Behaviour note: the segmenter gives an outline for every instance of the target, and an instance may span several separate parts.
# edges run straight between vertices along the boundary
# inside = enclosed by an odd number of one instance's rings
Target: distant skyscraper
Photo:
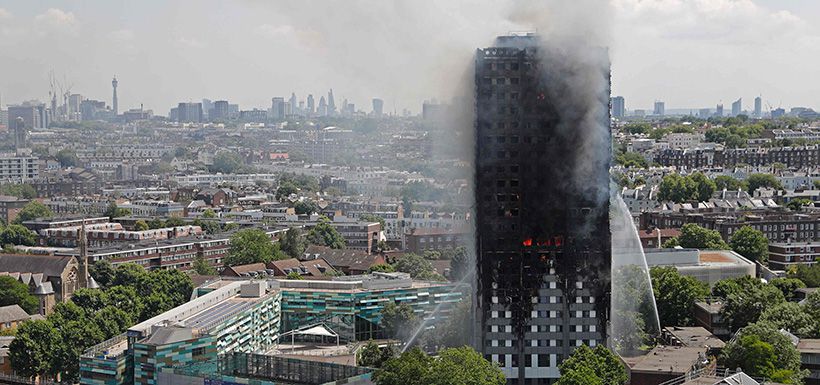
[[[289,105],[290,109],[289,114],[294,115],[299,115],[301,111],[298,111],[298,104],[297,99],[295,93],[292,93],[292,94],[289,100]]]
[[[623,96],[617,96],[612,98],[611,102],[612,116],[616,118],[623,118],[625,115],[625,101]]]
[[[377,117],[378,117],[382,116],[383,112],[383,107],[384,103],[382,99],[378,98],[374,98],[372,101],[373,111],[373,115]]]
[[[283,97],[273,97],[272,100],[271,113],[270,118],[277,121],[281,121],[285,119],[285,102]]]
[[[327,116],[328,114],[328,106],[327,104],[324,96],[323,95],[320,99],[318,108],[317,113],[320,116]]]
[[[312,94],[309,94],[307,98],[307,115],[311,116],[315,114],[316,112],[315,107],[315,103],[314,98]]]
[[[31,129],[46,128],[49,122],[48,112],[45,104],[37,102],[26,102],[21,105],[11,106],[8,107],[8,120],[10,123],[19,117],[23,118],[26,126]]]
[[[179,103],[177,107],[177,121],[183,123],[199,123],[203,121],[202,103],[192,103]]]
[[[737,116],[741,114],[742,112],[742,98],[739,98],[739,99],[732,103],[732,116]]]
[[[328,93],[327,106],[327,115],[334,115],[336,111],[336,108],[332,89],[330,89]]]
[[[781,108],[778,108],[772,111],[771,112],[771,117],[774,119],[782,117],[785,115],[785,109]]]
[[[113,94],[112,99],[112,108],[114,116],[118,116],[118,103],[117,90],[118,82],[115,76],[112,81]]]
[[[213,108],[209,114],[209,120],[214,121],[224,121],[228,120],[230,116],[229,111],[229,105],[228,101],[224,100],[218,100],[213,103]]]
[[[17,117],[10,122],[10,131],[14,136],[14,140],[15,150],[19,151],[20,149],[27,148],[28,140],[28,134],[25,121],[22,117]]]
[[[608,89],[603,89],[589,101],[573,94],[572,86],[545,74],[555,65],[538,47],[536,36],[499,36],[494,47],[477,50],[475,59],[476,135],[475,177],[477,270],[477,313],[476,344],[487,359],[498,363],[510,384],[552,384],[560,376],[558,366],[581,343],[593,346],[606,343],[609,309],[611,244],[609,218],[609,183],[610,147]],[[591,79],[608,82],[609,72],[597,64],[593,66],[579,65]],[[594,113],[599,126],[582,121],[587,115],[570,113],[561,109],[568,101],[579,104],[577,110]],[[524,81],[501,85],[487,80],[513,73]],[[580,150],[588,143],[597,143],[601,150],[588,151]],[[501,93],[536,96],[500,99]],[[514,111],[530,111],[511,120]]]
[[[213,108],[213,103],[210,99],[204,98],[202,101],[203,117],[203,121],[208,120],[210,119],[210,115],[211,111]]]
[[[715,116],[718,117],[723,117],[724,112],[723,111],[723,104],[721,103],[719,104],[717,104],[716,109]]]
[[[762,110],[762,98],[759,96],[754,99],[754,117],[759,118],[763,117]]]
[[[665,103],[662,101],[655,101],[653,114],[659,116],[664,116],[665,114]]]

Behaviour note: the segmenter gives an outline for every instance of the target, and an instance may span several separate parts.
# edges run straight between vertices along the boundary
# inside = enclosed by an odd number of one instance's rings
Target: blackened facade
[[[475,62],[476,138],[477,290],[476,303],[477,317],[476,344],[486,358],[499,363],[510,384],[551,384],[559,377],[558,365],[581,343],[594,346],[605,342],[608,313],[611,247],[609,223],[609,191],[610,137],[608,129],[609,63],[604,53],[601,65],[582,62],[584,55],[554,55],[554,49],[540,47],[536,35],[498,37],[495,47],[477,50]],[[598,80],[598,90],[576,90],[572,79],[582,76]]]

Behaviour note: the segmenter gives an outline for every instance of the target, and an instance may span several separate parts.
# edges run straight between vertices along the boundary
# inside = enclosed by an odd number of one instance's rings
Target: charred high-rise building
[[[545,46],[537,36],[527,35],[497,37],[495,46],[477,50],[475,61],[476,135],[475,179],[477,260],[476,345],[488,359],[498,362],[511,384],[551,384],[559,377],[558,365],[580,344],[594,346],[606,342],[610,285],[611,248],[609,218],[609,168],[611,156],[609,122],[609,63],[605,48],[588,48],[582,54],[566,48]]]

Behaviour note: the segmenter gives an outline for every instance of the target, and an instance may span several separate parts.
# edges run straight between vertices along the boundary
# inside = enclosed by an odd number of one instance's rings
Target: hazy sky
[[[310,92],[317,98],[333,86],[337,105],[346,97],[369,112],[371,97],[385,98],[385,110],[408,108],[417,112],[423,99],[450,97],[455,83],[470,63],[475,48],[489,45],[496,34],[534,29],[551,34],[556,29],[585,36],[611,47],[613,94],[625,96],[628,109],[649,108],[655,99],[665,100],[667,109],[704,107],[744,97],[744,108],[750,108],[754,97],[760,94],[772,107],[802,105],[820,108],[820,82],[817,69],[820,58],[820,0],[545,0],[541,1],[449,0],[318,0],[230,1],[204,0],[178,1],[14,1],[0,0],[0,91],[3,105],[36,98],[47,100],[50,70],[86,97],[110,101],[112,75],[119,79],[120,111],[143,104],[163,115],[179,101],[227,99],[245,109],[269,107],[271,96],[288,96],[294,91],[301,100]]]

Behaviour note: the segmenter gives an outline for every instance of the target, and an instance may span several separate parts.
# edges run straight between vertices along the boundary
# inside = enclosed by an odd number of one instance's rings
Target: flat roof
[[[667,331],[680,341],[687,346],[694,347],[724,348],[725,343],[703,327],[669,327],[665,329]]]
[[[683,374],[690,370],[693,364],[700,358],[702,353],[706,353],[703,347],[659,346],[653,349],[647,354],[634,361],[630,368],[630,372],[647,372],[677,374]]]

